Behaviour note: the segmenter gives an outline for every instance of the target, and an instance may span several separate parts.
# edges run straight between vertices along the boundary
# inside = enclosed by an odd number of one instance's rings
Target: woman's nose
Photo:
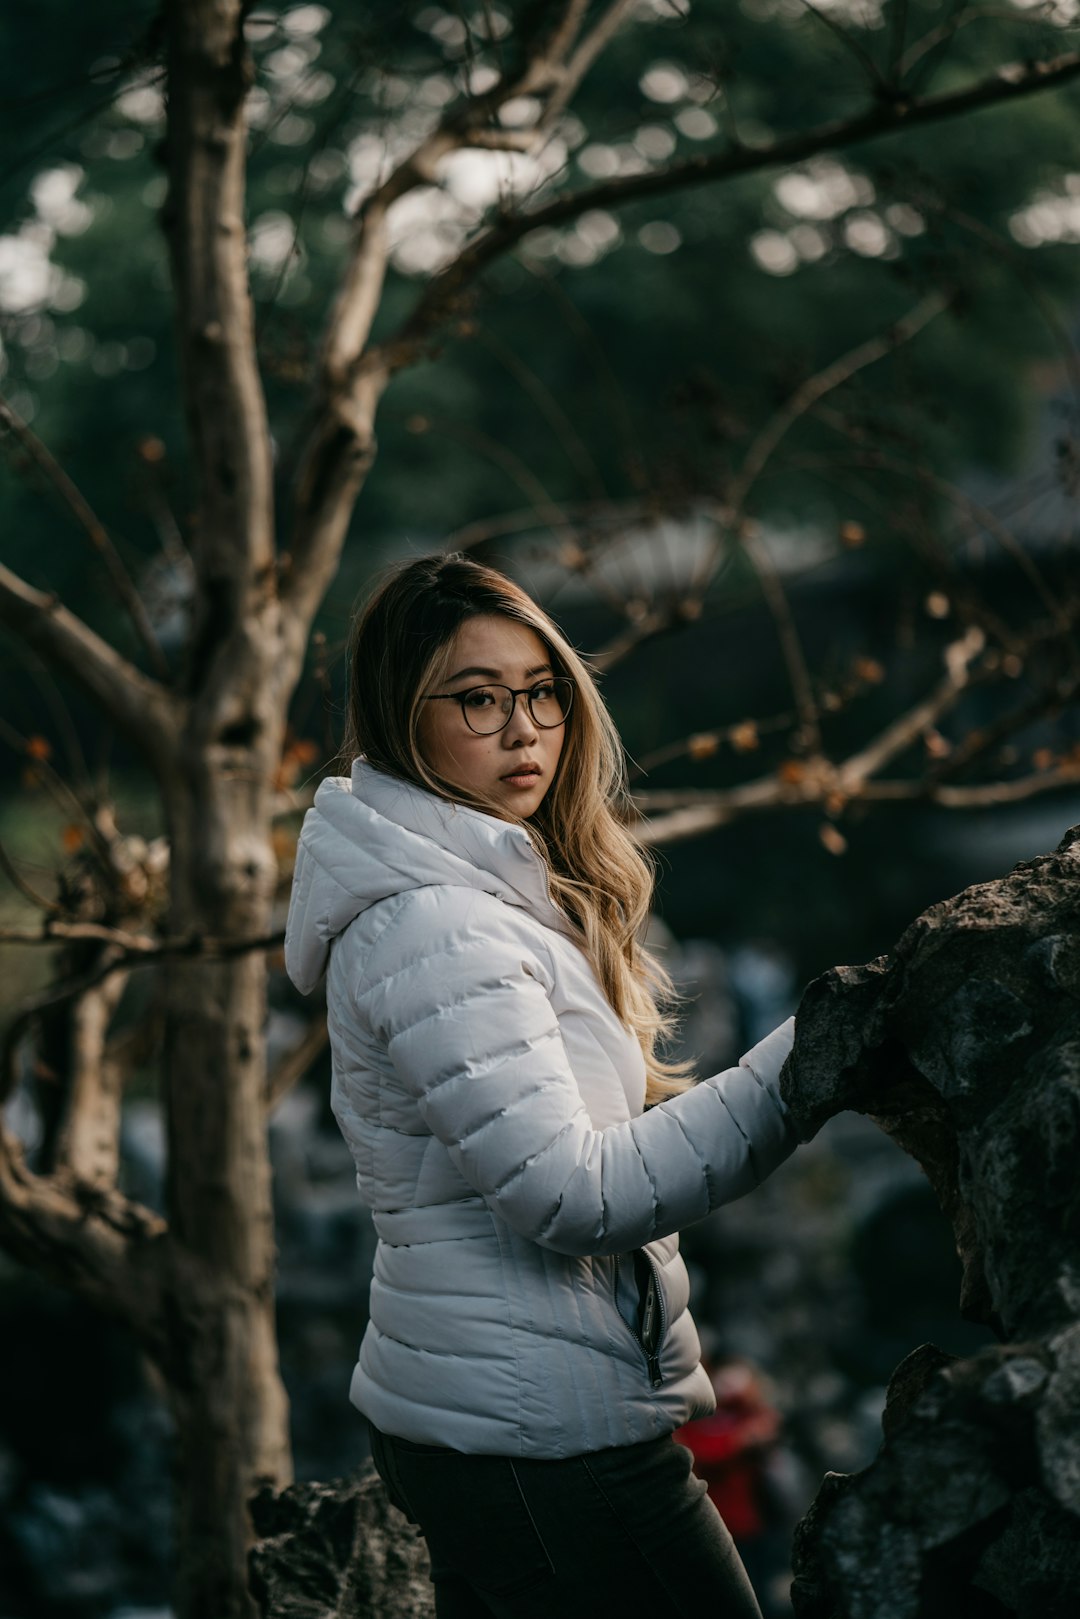
[[[513,712],[503,731],[504,739],[513,740],[535,739],[536,728],[529,709],[527,698],[524,694],[515,696]]]

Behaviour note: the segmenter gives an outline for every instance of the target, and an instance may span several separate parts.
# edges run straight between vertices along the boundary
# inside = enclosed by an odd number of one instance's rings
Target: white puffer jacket
[[[715,1406],[692,1319],[676,1231],[757,1185],[797,1144],[776,1084],[793,1038],[793,1017],[724,1072],[644,1112],[644,1063],[636,1040],[614,1015],[563,914],[548,897],[545,869],[521,827],[440,799],[357,762],[351,778],[324,781],[301,832],[285,946],[288,974],[305,994],[326,970],[333,1066],[332,1106],[355,1161],[360,1194],[373,1210],[378,1240],[368,1324],[350,1388],[352,1402],[388,1434],[469,1452],[556,1458],[657,1437]]]

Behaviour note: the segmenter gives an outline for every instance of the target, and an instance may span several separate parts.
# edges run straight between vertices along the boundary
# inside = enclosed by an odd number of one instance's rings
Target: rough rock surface
[[[783,1091],[805,1137],[843,1108],[865,1112],[922,1165],[952,1225],[964,1268],[960,1311],[992,1326],[1001,1344],[959,1361],[926,1344],[904,1359],[890,1383],[880,1453],[862,1473],[828,1476],[796,1535],[793,1604],[799,1619],[1061,1619],[1080,1613],[1080,826],[1049,856],[1020,864],[1006,879],[974,887],[924,913],[905,931],[892,952],[862,967],[836,967],[809,986],[798,1011],[796,1043],[783,1075]]]
[[[434,1605],[426,1546],[418,1531],[390,1504],[380,1479],[369,1466],[354,1478],[293,1485],[278,1494],[266,1489],[252,1501],[252,1514],[258,1540],[250,1556],[250,1586],[262,1619],[419,1619],[433,1619]]]

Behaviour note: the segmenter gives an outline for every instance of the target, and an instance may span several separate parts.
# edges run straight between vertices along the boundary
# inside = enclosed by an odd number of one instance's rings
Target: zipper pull
[[[659,1317],[657,1291],[655,1274],[650,1272],[642,1313],[642,1337],[647,1349],[652,1350],[658,1336]]]
[[[659,1358],[654,1354],[647,1354],[647,1368],[651,1386],[655,1388],[662,1386],[663,1379],[660,1369]]]

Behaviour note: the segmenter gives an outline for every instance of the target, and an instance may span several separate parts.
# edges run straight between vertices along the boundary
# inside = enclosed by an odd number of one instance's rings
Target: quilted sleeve
[[[379,939],[380,970],[357,992],[357,1004],[387,1048],[399,1079],[416,1101],[425,1124],[446,1147],[459,1171],[508,1225],[541,1245],[566,1254],[618,1253],[671,1233],[752,1189],[795,1149],[797,1140],[778,1090],[779,1071],[794,1039],[793,1017],[747,1052],[737,1064],[632,1120],[599,1131],[593,1127],[576,1085],[549,997],[551,964],[519,937],[491,925],[474,905],[448,929],[426,899],[418,898]]]

